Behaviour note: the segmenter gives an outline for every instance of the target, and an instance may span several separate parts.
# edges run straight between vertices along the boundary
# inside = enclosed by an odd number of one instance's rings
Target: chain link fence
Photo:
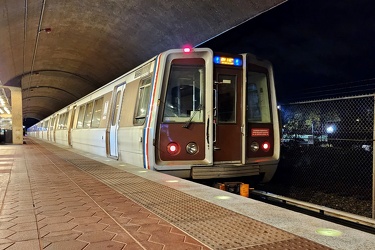
[[[277,172],[270,184],[265,186],[267,191],[304,201],[371,218],[374,216],[373,169],[374,106],[374,95],[366,96],[289,104],[281,107],[282,130],[281,149],[281,158]]]

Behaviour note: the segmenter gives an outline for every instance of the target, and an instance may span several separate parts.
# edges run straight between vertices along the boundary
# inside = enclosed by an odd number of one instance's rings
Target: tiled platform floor
[[[78,170],[71,164],[57,158],[52,161],[39,152],[38,147],[27,145],[20,146],[12,145],[8,145],[0,147],[0,183],[1,187],[0,196],[2,203],[0,218],[0,249],[25,249],[29,250],[37,249],[143,249],[209,249],[188,235],[166,222],[89,175]],[[70,176],[66,175],[60,168],[70,172]],[[76,185],[77,178],[79,178],[81,186]]]
[[[256,215],[256,220],[164,185],[133,174],[113,166],[106,165],[106,159],[100,162],[48,143],[26,139],[27,145],[0,145],[0,249],[142,249],[178,250],[185,249],[331,249],[323,245],[258,221],[261,217],[261,210],[271,214],[265,217],[284,226],[291,222],[287,211],[281,210],[274,212],[266,205],[245,201],[246,211]],[[360,233],[348,230],[346,234],[356,238],[347,237],[335,240],[318,237],[325,244],[332,246],[336,249],[360,249],[351,246],[366,246],[361,249],[371,249],[371,235],[361,240],[355,240]],[[220,191],[195,185],[192,190],[212,195]],[[153,176],[152,180],[166,177],[152,171],[147,174]],[[183,189],[187,182],[181,182],[178,186]],[[313,226],[322,221],[313,221]],[[279,213],[274,217],[269,217],[273,213]]]

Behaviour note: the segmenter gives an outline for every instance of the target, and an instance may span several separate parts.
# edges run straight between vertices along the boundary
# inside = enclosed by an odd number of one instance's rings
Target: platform
[[[25,145],[0,145],[0,198],[1,202],[0,223],[0,249],[161,249],[165,250],[194,249],[337,249],[373,249],[375,242],[374,235],[256,201],[220,190],[152,171],[145,170],[110,159],[96,156],[34,139],[25,138]],[[321,228],[335,233],[323,235],[317,233]]]

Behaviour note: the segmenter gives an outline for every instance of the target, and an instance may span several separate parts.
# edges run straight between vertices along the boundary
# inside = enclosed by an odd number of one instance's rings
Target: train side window
[[[267,123],[271,122],[270,101],[268,91],[268,82],[267,75],[263,73],[253,72],[248,72],[247,93],[247,118],[248,122],[258,122]]]
[[[149,105],[150,100],[151,84],[151,78],[147,78],[143,80],[142,80],[139,87],[137,103],[136,108],[134,121],[134,125],[143,125],[145,121],[145,118],[147,114],[147,110]]]
[[[47,121],[44,121],[43,124],[43,131],[47,131]]]
[[[85,108],[86,105],[82,105],[81,107],[80,105],[79,112],[77,122],[76,128],[79,129],[83,128],[83,123]]]
[[[83,124],[83,128],[90,128],[91,126],[91,122],[93,111],[93,102],[91,102],[86,105],[86,107],[85,114]]]
[[[51,120],[50,126],[50,130],[54,130],[55,118],[54,116]]]
[[[64,126],[66,117],[66,113],[64,113],[62,114],[59,115],[58,130],[59,128],[60,130],[64,129]]]
[[[64,128],[66,131],[68,122],[69,114],[70,113],[66,112],[64,114],[65,118],[64,116],[63,126],[63,130]]]
[[[103,102],[103,98],[101,98],[96,100],[95,100],[94,104],[92,120],[91,121],[91,127],[94,128],[99,128],[101,118]]]
[[[58,116],[57,129],[60,130],[61,128],[60,124],[62,119],[62,114],[59,114]]]

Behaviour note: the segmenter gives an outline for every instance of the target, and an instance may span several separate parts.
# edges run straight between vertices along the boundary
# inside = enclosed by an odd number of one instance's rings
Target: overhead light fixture
[[[38,31],[41,32],[43,31],[47,33],[47,34],[51,33],[52,29],[50,28],[44,28],[46,29],[42,29]]]
[[[10,114],[10,110],[6,107],[3,108],[6,113],[9,114]]]
[[[1,88],[0,86],[0,105],[5,107],[10,106],[9,103],[9,101],[5,92],[4,88]]]

